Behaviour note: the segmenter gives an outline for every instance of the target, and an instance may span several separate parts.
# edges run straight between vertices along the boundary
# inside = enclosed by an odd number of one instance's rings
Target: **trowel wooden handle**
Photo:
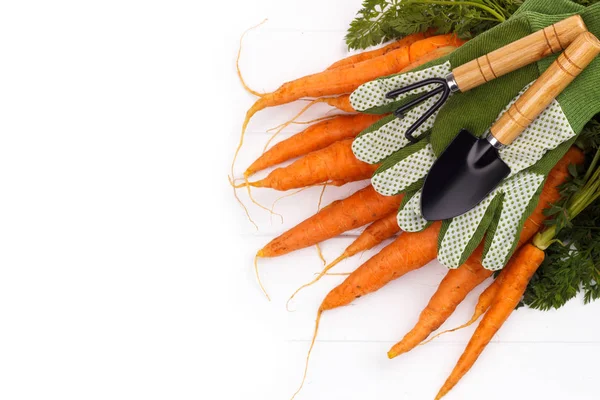
[[[588,30],[580,15],[575,15],[543,29],[456,68],[453,70],[454,77],[460,91],[464,92],[511,72],[540,60],[552,54],[560,52],[570,45],[576,37]]]
[[[587,32],[578,36],[575,40],[557,59],[511,107],[493,126],[490,131],[494,138],[504,145],[509,145],[549,106],[552,102],[594,59],[600,52],[600,41],[592,34]]]

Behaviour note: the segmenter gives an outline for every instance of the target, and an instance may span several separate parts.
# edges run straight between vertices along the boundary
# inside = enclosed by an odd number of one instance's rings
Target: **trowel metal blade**
[[[422,192],[421,209],[423,217],[429,221],[445,220],[459,216],[472,209],[497,187],[500,182],[510,174],[510,169],[506,163],[502,161],[497,150],[484,138],[479,139],[463,129],[433,165],[425,181]]]

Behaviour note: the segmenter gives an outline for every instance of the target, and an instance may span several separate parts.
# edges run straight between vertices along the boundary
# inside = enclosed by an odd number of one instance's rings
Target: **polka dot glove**
[[[484,267],[493,270],[501,269],[511,254],[519,236],[524,222],[537,203],[540,191],[546,176],[542,171],[534,172],[527,169],[540,161],[547,153],[576,136],[559,103],[555,100],[523,133],[514,143],[500,151],[500,156],[512,170],[510,176],[476,207],[465,214],[450,220],[439,241],[438,261],[451,268],[456,268],[463,264],[466,259],[481,240],[487,231],[489,244],[482,261]],[[421,193],[419,189],[401,208],[398,215],[398,224],[403,230],[411,232],[423,230],[429,223],[421,216]],[[397,171],[394,167],[373,178],[373,182],[387,180],[386,187],[392,187]],[[507,110],[530,85],[528,85],[517,97],[506,106],[502,113]],[[435,156],[428,143],[431,159],[435,161]]]

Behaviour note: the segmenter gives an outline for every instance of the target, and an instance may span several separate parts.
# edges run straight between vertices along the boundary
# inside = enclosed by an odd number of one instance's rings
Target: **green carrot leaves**
[[[524,0],[363,0],[362,8],[358,12],[356,17],[351,23],[346,36],[346,43],[350,49],[363,49],[387,41],[401,38],[407,35],[432,29],[440,34],[449,33],[455,33],[464,39],[476,36],[509,18],[523,4]],[[586,6],[596,3],[600,0],[572,0]]]
[[[510,17],[523,2],[523,0],[364,0],[363,5],[356,18],[351,24],[345,40],[351,49],[361,49],[393,39],[398,39],[410,34],[433,29],[439,34],[454,32],[463,38],[469,38],[487,30]]]

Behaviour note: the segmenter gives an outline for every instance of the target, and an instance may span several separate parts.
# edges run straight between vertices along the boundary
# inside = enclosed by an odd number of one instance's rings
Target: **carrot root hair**
[[[314,123],[323,121],[335,118],[335,117],[347,115],[345,114],[330,114],[331,110],[324,115],[324,116],[309,120],[305,121],[290,120],[285,123],[281,124],[276,127],[268,129],[267,132],[272,132],[284,127],[284,128],[292,124],[301,125],[308,125]]]
[[[421,343],[418,345],[420,346],[424,345],[432,341],[440,336],[445,334],[454,332],[468,327],[477,321],[481,315],[477,314],[475,314],[471,319],[471,320],[464,324],[455,328],[443,331],[439,333],[438,333],[432,337]]]
[[[236,200],[240,205],[244,211],[248,220],[252,223],[257,231],[259,230],[258,226],[255,222],[250,215],[249,211],[243,202],[242,202],[237,193],[237,188],[235,184],[235,180],[232,179],[232,177],[228,176],[228,179],[230,184],[233,188],[233,193]]]
[[[327,183],[318,184],[301,188],[291,193],[286,194],[276,199],[272,204],[270,210],[271,213],[275,215],[281,215],[279,214],[274,212],[274,210],[277,204],[278,203],[282,200],[289,197],[292,197],[304,191],[313,187],[324,186],[330,184],[329,182],[325,182]],[[239,187],[245,187],[243,185]]]
[[[251,187],[261,187],[257,182],[249,182],[247,177],[243,177],[244,182],[236,185],[234,180],[229,179],[231,185],[234,189],[234,195],[238,201],[246,211],[246,213],[251,222],[258,228],[258,227],[250,217],[247,209],[241,200],[237,195],[237,189],[243,188],[247,188],[247,193],[252,203],[271,214],[280,217],[282,224],[284,221],[284,217],[280,214],[273,211],[273,208],[269,208],[261,204],[256,200],[254,198],[251,191]]]
[[[317,243],[315,246],[316,250],[317,250],[317,254],[320,259],[325,266],[327,263],[327,262],[323,254],[322,250],[320,246],[321,245]]]
[[[240,151],[243,145],[246,129],[248,125],[250,119],[259,109],[256,102],[252,107],[247,113],[245,119],[243,123],[240,137],[239,142],[234,153],[231,165],[231,170],[229,178],[229,181],[233,188],[234,196],[239,204],[241,205],[245,212],[247,217],[250,221],[256,228],[258,231],[258,226],[251,218],[247,208],[236,193],[238,188],[234,183],[235,176],[234,171],[235,164]],[[247,177],[244,178],[247,180]]]
[[[295,297],[299,292],[308,287],[311,286],[320,280],[323,276],[330,275],[339,275],[337,274],[329,274],[328,271],[330,270],[342,261],[347,258],[346,254],[343,254],[331,263],[324,268],[321,272],[319,272],[315,278],[309,282],[304,284],[297,289],[289,298],[286,303],[286,309],[290,312],[289,305],[290,303]]]
[[[245,90],[254,95],[258,97],[264,96],[264,93],[260,93],[250,88],[245,81],[241,72],[239,64],[242,48],[243,39],[248,32],[264,24],[268,20],[267,18],[258,24],[249,28],[244,32],[240,38],[238,51],[236,61],[236,68],[238,77],[241,83]]]
[[[318,202],[317,207],[317,213],[321,211],[321,208],[323,197],[327,188],[328,183],[325,183],[321,191]],[[327,265],[327,262],[322,252],[322,250],[319,243],[318,242],[315,246],[317,251],[317,253],[323,264],[323,265]]]
[[[270,209],[271,217],[271,224],[272,222],[272,216],[276,214],[281,215],[282,214],[275,213],[274,210],[278,202],[286,198],[291,197],[309,188],[310,187],[305,187],[288,194],[281,196],[275,200],[272,204]]]
[[[322,316],[323,310],[320,308],[317,314],[314,331],[310,346],[306,357],[306,361],[302,380],[300,385],[296,391],[292,396],[290,400],[294,400],[295,397],[299,394],[303,387],[306,380],[308,369],[310,357],[315,344],[320,322]]]
[[[254,268],[257,281],[262,291],[266,297],[268,301],[271,301],[270,297],[267,292],[261,281],[258,266],[258,260],[261,256],[261,252],[259,251],[256,255],[254,261]]]
[[[275,215],[279,217],[281,220],[282,225],[284,222],[284,218],[281,214],[274,212],[270,209],[264,206],[254,199],[254,198],[251,191],[251,185],[247,184],[246,187],[248,195],[252,203],[256,205],[266,211],[273,214],[270,215]]]
[[[314,99],[316,100],[306,100],[310,102],[305,106],[291,119],[273,128],[267,130],[267,132],[270,132],[282,129],[290,125],[313,105],[319,101],[319,99]]]
[[[267,130],[267,132],[271,132],[283,129],[288,126],[292,124],[307,124],[324,120],[332,117],[329,112],[336,110],[334,109],[330,110],[322,117],[308,121],[301,122],[295,120],[306,112],[310,108],[314,105],[318,103],[324,103],[328,104],[329,98],[318,98],[316,99],[299,99],[302,101],[306,101],[309,103],[301,109],[293,118],[273,128]]]

